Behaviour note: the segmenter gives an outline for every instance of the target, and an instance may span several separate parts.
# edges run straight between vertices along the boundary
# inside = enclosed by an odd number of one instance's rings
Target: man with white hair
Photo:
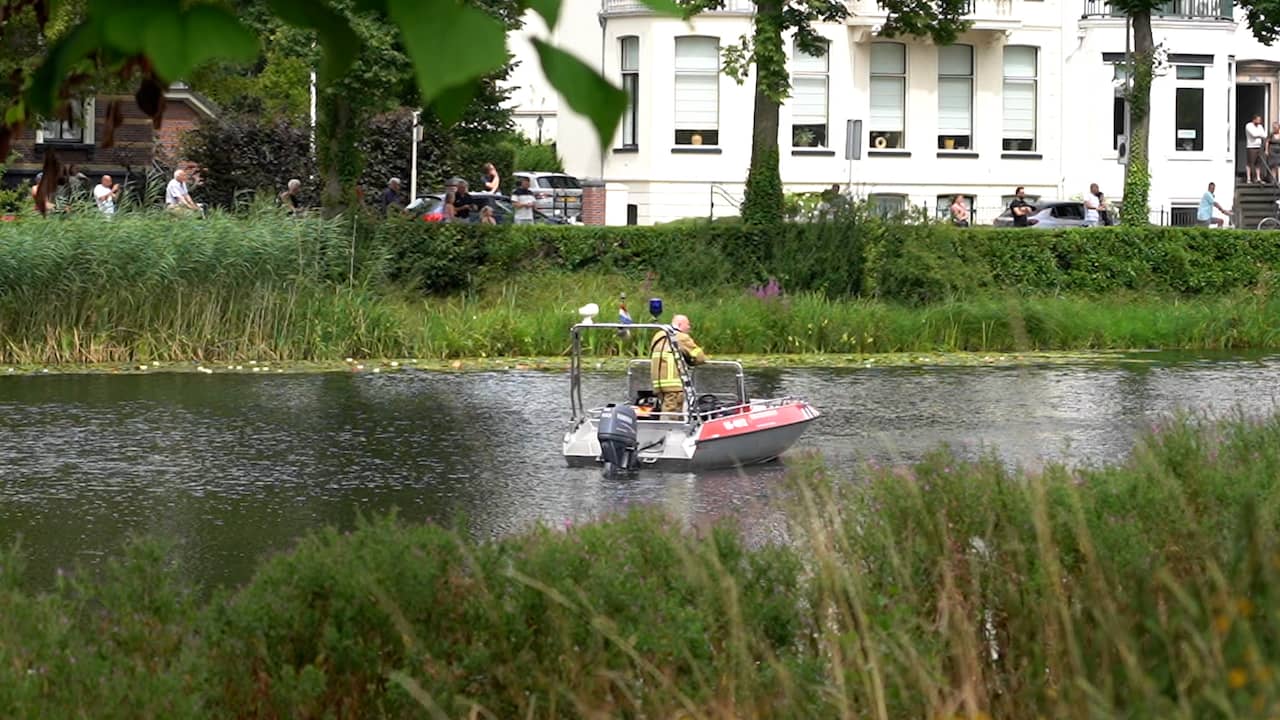
[[[404,210],[405,204],[400,193],[401,181],[397,177],[392,177],[388,182],[387,187],[382,194],[380,198],[380,209],[385,214],[388,209],[393,207],[399,210]]]
[[[297,198],[297,194],[301,187],[301,181],[298,179],[290,179],[287,185],[287,189],[279,194],[279,200],[282,206],[286,208],[289,212],[296,215],[300,213],[302,209]]]
[[[167,185],[165,199],[167,210],[180,214],[187,214],[193,212],[200,212],[200,206],[191,199],[186,183],[187,177],[185,170],[179,169],[174,171],[173,178]]]
[[[673,317],[671,325],[675,330],[676,348],[672,347],[666,331],[656,331],[650,343],[651,377],[654,389],[659,398],[661,412],[667,417],[684,414],[685,394],[676,353],[680,352],[686,364],[697,365],[705,363],[709,358],[689,334],[691,324],[687,316],[681,314]]]

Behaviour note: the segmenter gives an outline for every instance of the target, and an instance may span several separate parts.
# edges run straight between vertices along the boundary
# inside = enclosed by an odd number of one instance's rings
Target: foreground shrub
[[[1010,469],[989,456],[970,461],[942,449],[912,467],[869,468],[857,482],[831,477],[818,460],[794,459],[790,544],[748,548],[730,526],[698,536],[652,512],[639,511],[586,526],[476,543],[438,527],[377,520],[344,534],[331,530],[306,537],[294,551],[268,561],[247,586],[197,606],[157,544],[141,544],[101,576],[64,576],[49,593],[31,594],[20,585],[20,552],[0,554],[0,659],[11,675],[0,687],[0,706],[20,717],[101,716],[103,708],[128,708],[128,716],[201,717],[783,717],[1122,717],[1149,718],[1268,717],[1280,708],[1280,595],[1280,418],[1209,421],[1183,417],[1151,428],[1123,463],[1079,470],[1051,464],[1036,473]]]

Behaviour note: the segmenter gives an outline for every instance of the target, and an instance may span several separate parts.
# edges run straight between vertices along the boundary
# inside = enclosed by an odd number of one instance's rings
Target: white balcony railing
[[[970,20],[997,19],[1014,19],[1014,0],[968,0],[967,7],[964,17]],[[852,17],[882,18],[887,15],[886,9],[876,0],[849,0],[848,6]]]
[[[636,15],[653,14],[652,9],[640,0],[602,0],[602,15]],[[755,4],[750,0],[725,0],[723,8],[707,12],[710,14],[752,14],[755,10]]]

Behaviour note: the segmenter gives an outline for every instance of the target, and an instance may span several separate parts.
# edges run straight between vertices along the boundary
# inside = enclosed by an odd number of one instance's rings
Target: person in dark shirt
[[[1009,205],[1009,209],[1012,217],[1014,227],[1028,227],[1028,218],[1033,211],[1033,207],[1025,201],[1025,188],[1019,185],[1016,189],[1014,198]]]
[[[487,204],[483,198],[472,196],[468,191],[468,184],[464,181],[458,181],[453,204],[455,218],[469,222],[478,218],[479,209]]]
[[[394,208],[398,210],[402,210],[406,207],[400,192],[401,183],[399,179],[393,177],[388,182],[387,188],[383,192],[380,197],[379,206],[381,211],[385,214],[389,208]]]

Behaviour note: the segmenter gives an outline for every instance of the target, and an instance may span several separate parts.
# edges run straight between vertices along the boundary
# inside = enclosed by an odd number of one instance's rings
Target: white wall
[[[907,41],[908,69],[906,148],[909,158],[872,153],[868,142],[870,50],[876,28],[864,16],[818,28],[830,44],[827,155],[792,151],[790,109],[784,105],[780,118],[781,174],[789,190],[812,190],[851,182],[854,194],[895,193],[932,208],[940,195],[960,193],[978,196],[979,220],[988,220],[1016,185],[1042,197],[1077,197],[1096,181],[1110,198],[1120,198],[1124,174],[1112,146],[1113,69],[1101,55],[1125,51],[1123,19],[1080,19],[1083,0],[1011,0],[1012,7],[981,20],[958,41],[974,46],[973,158],[937,150],[937,48],[926,41]],[[619,37],[636,36],[640,43],[638,149],[625,151],[613,137],[601,154],[590,125],[556,99],[559,149],[570,173],[626,184],[642,224],[711,213],[713,186],[740,200],[750,157],[753,98],[752,77],[741,85],[726,76],[719,80],[719,143],[715,151],[674,144],[674,48],[677,35],[717,35],[723,48],[751,30],[749,15],[702,15],[689,22],[638,15],[616,15],[600,21],[598,0],[565,0],[563,25],[552,40],[599,68],[617,84],[621,82]],[[1195,201],[1209,180],[1217,181],[1220,197],[1230,199],[1234,184],[1234,86],[1228,57],[1280,59],[1280,51],[1257,44],[1246,27],[1223,22],[1155,20],[1154,36],[1173,53],[1212,54],[1214,62],[1205,69],[1205,149],[1199,153],[1175,150],[1174,103],[1178,81],[1173,70],[1153,83],[1151,143],[1153,209]],[[1034,153],[1009,153],[1002,150],[1003,49],[1007,45],[1038,46],[1037,144]],[[863,119],[863,158],[852,165],[844,159],[846,120]],[[717,194],[715,215],[735,212]]]

